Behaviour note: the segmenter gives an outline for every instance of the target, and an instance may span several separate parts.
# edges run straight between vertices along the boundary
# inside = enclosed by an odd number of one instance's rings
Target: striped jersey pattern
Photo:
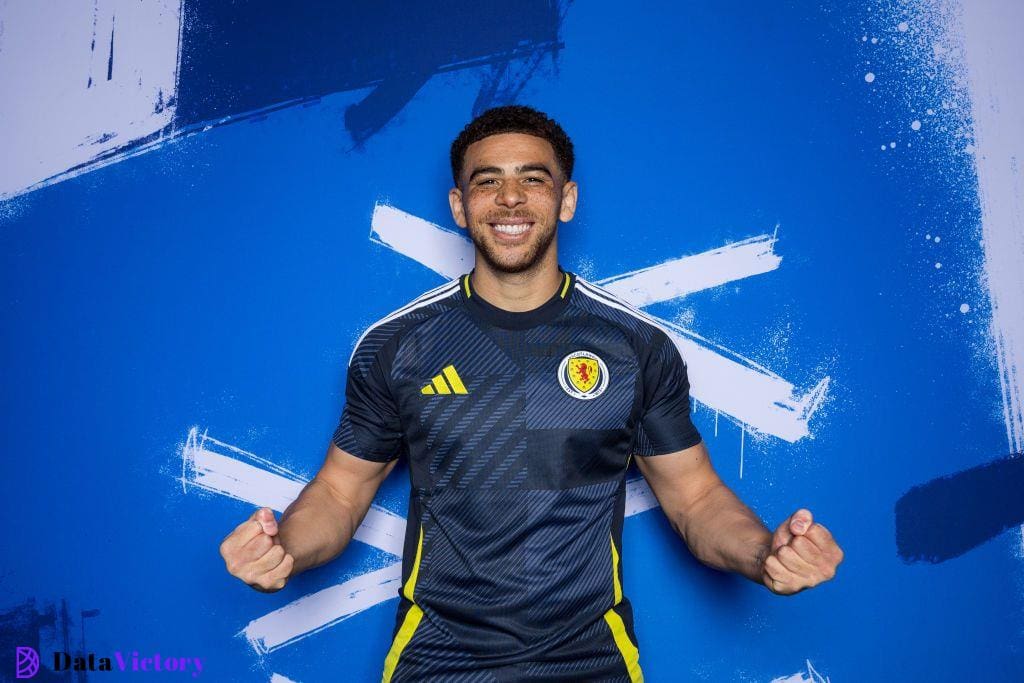
[[[702,440],[690,418],[689,385],[684,361],[670,338],[651,318],[602,289],[562,270],[562,284],[549,301],[529,312],[510,312],[493,306],[472,289],[470,273],[435,288],[369,327],[358,341],[349,362],[345,405],[333,439],[336,446],[357,457],[382,462],[405,457],[408,463],[411,487],[397,615],[383,674],[383,681],[643,681],[631,606],[622,589],[622,539],[626,472],[631,456],[650,457],[694,446]]]

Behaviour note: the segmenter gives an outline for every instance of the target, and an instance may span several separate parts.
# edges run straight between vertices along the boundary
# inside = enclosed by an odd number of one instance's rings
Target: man
[[[260,591],[280,590],[292,575],[330,561],[347,546],[381,483],[403,454],[409,462],[411,487],[397,618],[383,681],[642,681],[630,603],[622,591],[622,542],[626,470],[633,455],[671,523],[698,559],[713,567],[737,572],[781,595],[792,594],[831,578],[843,554],[827,530],[801,508],[772,533],[717,477],[700,436],[691,421],[687,370],[674,344],[652,318],[558,266],[557,224],[573,218],[578,196],[571,141],[556,122],[526,106],[492,108],[470,123],[452,144],[451,157],[454,183],[448,195],[454,221],[469,232],[476,249],[473,272],[428,292],[370,327],[358,341],[349,362],[345,408],[321,470],[277,523],[264,507],[228,535],[220,549],[230,572]]]

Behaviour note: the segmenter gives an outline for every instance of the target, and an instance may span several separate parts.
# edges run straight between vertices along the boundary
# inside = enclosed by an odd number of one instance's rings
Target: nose
[[[518,182],[513,181],[503,183],[496,197],[496,202],[500,205],[512,208],[526,201],[526,194],[520,186]]]

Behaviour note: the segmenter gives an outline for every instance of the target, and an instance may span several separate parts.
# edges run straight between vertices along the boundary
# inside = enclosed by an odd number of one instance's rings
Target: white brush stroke
[[[397,562],[381,569],[364,574],[342,583],[303,597],[281,608],[252,621],[240,632],[258,653],[268,653],[280,648],[291,645],[339,622],[388,600],[397,598],[401,580],[401,562]]]
[[[806,660],[807,672],[797,672],[788,676],[773,678],[770,683],[830,683],[830,678],[822,675],[816,671],[809,660]]]
[[[371,240],[417,261],[448,279],[452,279],[472,269],[474,258],[473,244],[468,238],[389,205],[377,203],[371,221]]]
[[[978,180],[979,203],[981,207],[985,278],[990,296],[992,313],[990,328],[996,354],[1007,439],[1011,452],[1018,453],[1024,450],[1024,192],[1021,166],[1024,162],[1024,45],[1020,37],[1024,24],[1024,5],[1018,0],[965,0],[960,3],[974,131],[974,159]]]
[[[695,255],[669,260],[657,265],[596,281],[599,286],[639,307],[670,300],[744,278],[769,272],[779,267],[781,259],[774,251],[778,231],[774,235],[763,234]]]
[[[755,431],[771,434],[792,443],[809,435],[808,421],[826,396],[830,378],[825,377],[803,396],[796,396],[794,386],[773,372],[674,323],[653,318],[668,330],[688,365],[692,395],[701,402],[731,417]],[[634,306],[645,306],[778,268],[781,260],[773,251],[778,235],[760,235],[723,247],[599,281],[603,285],[612,285],[612,291]],[[472,269],[473,246],[470,240],[387,204],[377,203],[372,220],[370,239],[412,259],[449,279]]]
[[[774,254],[777,233],[772,235],[764,234],[694,255],[666,261],[661,264],[600,280],[595,283],[638,307],[666,301],[743,278],[768,272],[779,267],[782,258]],[[384,203],[377,203],[372,217],[370,239],[416,261],[451,280],[473,268],[474,257],[473,243],[466,237]]]
[[[792,443],[809,435],[808,421],[826,397],[830,379],[826,376],[804,395],[797,397],[793,385],[768,369],[677,324],[659,319],[660,324],[666,328],[686,362],[693,397],[708,406],[735,419],[739,423],[758,431],[771,434]]]
[[[181,454],[183,465],[182,481],[183,487],[191,485],[259,506],[265,506],[282,513],[291,502],[297,498],[307,480],[258,456],[213,438],[193,427],[189,432]],[[402,554],[406,520],[377,505],[372,505],[354,535],[353,539],[400,557]]]
[[[0,166],[0,199],[7,199],[44,184],[46,180],[96,162],[115,151],[152,136],[167,134],[174,114],[173,100],[176,95],[180,48],[181,0],[154,0],[143,3],[132,0],[96,0],[90,3],[55,0],[35,0],[5,4],[0,37],[0,146],[5,160]],[[113,29],[113,65],[110,81],[107,77]]]
[[[270,679],[270,683],[299,683],[277,673],[273,673]]]
[[[660,506],[657,499],[644,478],[640,478],[630,479],[626,481],[626,490],[625,513],[626,517],[632,516]]]

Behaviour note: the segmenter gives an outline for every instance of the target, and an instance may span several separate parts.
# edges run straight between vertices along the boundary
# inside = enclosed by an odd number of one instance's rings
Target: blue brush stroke
[[[287,5],[268,1],[247,3],[243,12],[234,3],[194,0],[185,3],[180,76],[177,98],[176,126],[182,127],[337,92],[373,86],[375,90],[345,113],[345,127],[358,145],[378,131],[412,99],[427,80],[436,73],[486,64],[498,65],[477,104],[491,106],[510,102],[539,64],[538,57],[557,53],[564,3],[557,0],[527,0],[515,4],[495,2],[463,3],[450,0],[432,3],[379,2],[375,3],[291,3]],[[510,83],[508,64],[521,58],[531,67],[518,70]]]
[[[1024,524],[1024,458],[1019,453],[914,487],[900,498],[895,505],[897,552],[904,561],[940,563],[962,555],[1010,528]]]

